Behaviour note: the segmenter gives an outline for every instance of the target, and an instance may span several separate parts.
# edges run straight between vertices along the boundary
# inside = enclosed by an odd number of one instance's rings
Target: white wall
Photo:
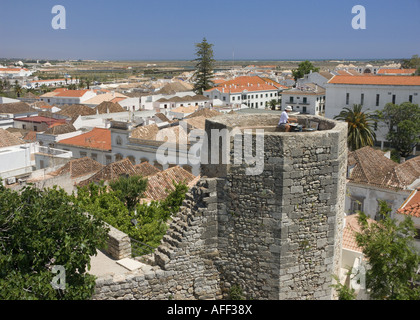
[[[31,172],[35,162],[31,160],[31,153],[33,153],[36,144],[27,144],[25,145],[21,145],[8,147],[4,148],[0,148],[0,176],[2,179],[6,179],[10,177],[14,177],[20,175]]]
[[[394,217],[394,214],[407,198],[411,192],[411,190],[394,191],[390,189],[389,190],[366,185],[358,184],[352,182],[348,182],[345,203],[345,213],[350,214],[351,201],[351,197],[364,198],[362,211],[372,219],[375,220],[375,216],[378,211],[378,200],[384,200],[388,202],[392,209],[391,217]]]
[[[361,104],[361,95],[363,92],[364,96],[363,111],[367,111],[382,110],[387,103],[391,103],[393,95],[395,95],[395,103],[398,104],[409,101],[409,96],[412,95],[414,104],[420,104],[420,86],[389,86],[367,85],[356,85],[334,84],[326,84],[326,117],[331,119],[340,113],[343,108],[347,107],[352,108],[354,104]],[[380,95],[379,105],[376,107],[376,94]],[[346,105],[346,94],[349,93],[349,103]]]

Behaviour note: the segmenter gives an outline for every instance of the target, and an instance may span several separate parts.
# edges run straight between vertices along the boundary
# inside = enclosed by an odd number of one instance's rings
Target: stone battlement
[[[235,146],[244,144],[240,131],[224,137],[219,145],[219,156],[225,151],[230,160],[229,164],[201,164],[202,178],[188,194],[181,211],[173,219],[160,247],[155,252],[155,262],[163,274],[171,274],[166,287],[157,280],[155,288],[151,282],[144,283],[127,293],[135,299],[161,299],[170,295],[179,299],[216,299],[227,298],[230,286],[239,285],[248,299],[332,299],[332,274],[338,274],[341,250],[344,208],[347,156],[347,124],[312,116],[298,116],[298,122],[318,121],[318,132],[283,133],[266,131],[257,140],[258,132],[250,133],[253,139],[252,150],[255,160],[264,163],[261,172],[256,175],[246,173],[252,164],[235,161]],[[222,115],[206,121],[206,132],[211,141],[211,130],[231,130],[249,127],[268,127],[277,125],[278,119],[270,115],[254,115]],[[116,298],[116,294],[106,294],[107,289],[98,288],[97,299]],[[264,152],[257,152],[262,143]]]

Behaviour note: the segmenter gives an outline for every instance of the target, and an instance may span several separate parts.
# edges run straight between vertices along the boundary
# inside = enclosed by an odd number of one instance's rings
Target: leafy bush
[[[101,219],[134,239],[153,247],[157,247],[167,230],[167,221],[174,213],[178,212],[188,190],[187,186],[180,184],[175,184],[175,189],[163,201],[153,201],[149,203],[136,204],[132,211],[126,206],[119,190],[118,189],[110,190],[102,183],[99,186],[92,183],[88,186],[78,189],[78,196],[74,197],[74,201],[78,203],[83,209],[96,217]]]
[[[93,294],[95,285],[95,277],[86,273],[90,266],[90,257],[96,254],[96,248],[104,246],[107,236],[107,231],[102,221],[84,214],[80,207],[72,203],[72,197],[66,194],[64,190],[55,188],[41,191],[32,186],[28,186],[20,193],[4,188],[0,183],[0,299],[87,299]],[[56,275],[50,271],[54,265],[64,267],[66,274],[65,282],[66,286],[65,290],[54,289],[50,283]]]

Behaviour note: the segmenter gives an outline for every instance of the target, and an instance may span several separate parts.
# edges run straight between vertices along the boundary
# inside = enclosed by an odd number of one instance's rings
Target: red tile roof
[[[401,214],[406,215],[413,217],[420,218],[420,188],[417,188],[419,189],[414,190],[400,208],[397,212]]]
[[[55,97],[81,97],[85,95],[89,90],[85,89],[87,90],[64,90],[58,93]]]
[[[220,83],[215,87],[205,91],[208,92],[215,90],[218,90],[219,92],[232,93],[240,93],[247,89],[248,92],[265,91],[273,91],[278,89],[274,84],[276,83],[272,80],[268,81],[263,79],[257,76],[242,76],[237,78]]]
[[[58,143],[68,145],[81,147],[109,151],[111,151],[111,133],[109,129],[98,128],[94,128],[93,130],[87,133],[81,134],[81,135],[59,141]]]
[[[407,86],[420,86],[420,76],[391,76],[393,77],[383,75],[369,76],[351,76],[337,75],[327,82],[330,84],[341,84],[364,85],[384,85]]]
[[[412,74],[416,72],[416,69],[382,69],[378,70],[377,74],[408,74],[408,75]]]
[[[354,251],[358,252],[362,252],[362,249],[357,245],[356,238],[356,234],[361,232],[361,228],[358,222],[358,214],[354,214],[345,217],[345,227],[343,231],[343,241],[342,245],[343,249],[351,250]],[[368,223],[370,224],[375,223],[377,222],[373,220],[368,218]]]

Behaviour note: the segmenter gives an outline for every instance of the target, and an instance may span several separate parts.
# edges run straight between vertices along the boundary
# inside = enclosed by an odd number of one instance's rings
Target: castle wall
[[[263,171],[253,176],[246,170],[253,166],[247,162],[235,163],[235,142],[240,136],[227,137],[225,141],[230,148],[228,155],[230,162],[223,165],[211,164],[202,165],[202,179],[189,193],[180,212],[174,219],[160,246],[155,253],[155,273],[160,275],[160,279],[144,280],[137,284],[136,293],[127,293],[137,299],[164,299],[171,295],[179,299],[219,299],[228,297],[229,289],[234,285],[239,285],[248,299],[332,299],[332,274],[338,274],[340,265],[345,192],[347,153],[347,124],[314,117],[310,119],[319,121],[321,131],[296,133],[278,133],[268,128],[278,122],[269,115],[258,115],[258,125],[267,129],[260,141],[254,133],[253,151],[263,144],[264,153],[257,155],[256,162],[263,160]],[[219,116],[206,122],[206,130],[211,144],[211,129],[229,129],[255,125],[255,115],[238,116]],[[96,297],[102,299],[115,296],[112,290],[110,295],[102,285]],[[299,122],[304,123],[310,118],[299,116]],[[220,154],[227,146],[220,143]],[[211,157],[211,151],[206,156]]]

